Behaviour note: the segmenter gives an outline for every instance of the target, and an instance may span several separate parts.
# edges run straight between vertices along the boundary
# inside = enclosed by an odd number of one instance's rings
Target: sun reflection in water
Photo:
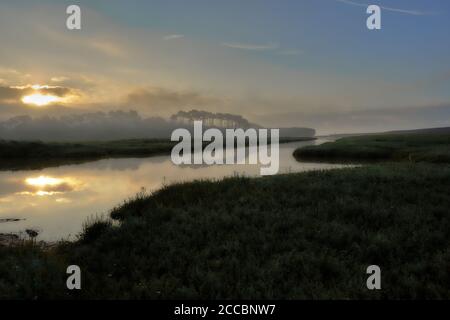
[[[38,176],[40,177],[33,178],[29,178],[25,179],[25,183],[28,185],[36,187],[56,186],[61,184],[64,183],[64,179],[50,177],[48,176]]]
[[[30,177],[25,179],[24,182],[27,187],[32,189],[18,193],[22,195],[41,196],[50,196],[58,194],[62,194],[68,192],[74,191],[79,189],[81,185],[79,181],[72,178],[66,177],[56,178],[58,177],[44,176],[40,176],[36,177]]]

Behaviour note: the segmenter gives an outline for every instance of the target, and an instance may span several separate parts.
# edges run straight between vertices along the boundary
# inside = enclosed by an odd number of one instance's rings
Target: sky
[[[167,117],[178,111],[195,109],[240,114],[255,123],[270,127],[305,126],[315,128],[319,134],[384,131],[389,130],[450,126],[450,1],[444,0],[245,0],[148,0],[30,1],[17,0],[0,2],[0,120],[20,115],[51,117],[65,114],[120,110],[134,110],[147,117]],[[67,30],[66,25],[66,6],[78,4],[82,11],[81,30]],[[381,6],[382,30],[368,30],[366,26],[368,4]]]

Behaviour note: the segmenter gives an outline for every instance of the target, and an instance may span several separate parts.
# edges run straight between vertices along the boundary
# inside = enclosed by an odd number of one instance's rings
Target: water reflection
[[[161,156],[152,158],[108,159],[87,163],[30,171],[0,172],[0,219],[20,218],[24,220],[14,222],[0,223],[0,233],[18,232],[28,228],[39,228],[43,231],[38,238],[45,240],[54,240],[71,238],[81,230],[82,223],[91,215],[100,214],[105,214],[114,206],[144,188],[149,191],[159,189],[163,184],[209,178],[220,178],[237,174],[251,176],[259,176],[260,170],[260,165],[237,165],[182,167],[173,165],[168,156]],[[284,144],[280,146],[280,173],[344,167],[343,165],[318,163],[299,163],[292,156],[293,151],[300,146],[315,144],[324,141],[312,141]]]
[[[17,193],[21,195],[42,196],[51,196],[73,191],[75,190],[79,190],[82,185],[80,181],[74,178],[68,177],[57,178],[55,177],[41,175],[37,177],[32,177],[26,178],[24,182],[26,186],[31,188],[32,191],[27,190]]]

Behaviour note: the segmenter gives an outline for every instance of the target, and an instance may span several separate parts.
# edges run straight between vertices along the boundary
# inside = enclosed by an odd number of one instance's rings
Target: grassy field
[[[369,299],[450,298],[450,214],[450,166],[427,164],[386,164],[338,170],[323,171],[258,178],[232,178],[221,181],[200,181],[169,186],[151,195],[141,194],[112,210],[111,215],[119,224],[107,220],[90,222],[75,242],[58,244],[55,248],[43,250],[29,243],[15,248],[0,248],[0,298],[148,298],[152,299],[199,298],[349,299],[360,298]],[[82,290],[74,293],[65,289],[66,266],[77,263],[82,269]],[[380,265],[382,272],[382,291],[369,291],[366,287],[366,267],[373,264]]]
[[[332,160],[350,160],[357,161],[364,160],[375,161],[380,160],[418,162],[445,163],[450,163],[450,133],[438,134],[432,134],[412,133],[410,134],[385,134],[342,138],[336,141],[323,144],[299,149],[295,151],[294,156],[300,160],[322,159],[327,161]]]

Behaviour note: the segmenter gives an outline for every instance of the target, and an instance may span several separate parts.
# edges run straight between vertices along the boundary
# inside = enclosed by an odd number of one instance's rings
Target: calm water
[[[259,165],[236,165],[181,167],[173,165],[168,155],[149,158],[108,159],[76,165],[69,165],[41,170],[7,171],[0,171],[0,220],[18,218],[23,220],[16,222],[6,222],[0,223],[0,233],[18,233],[28,228],[35,228],[42,231],[38,239],[53,241],[63,238],[68,239],[73,238],[81,229],[83,223],[89,216],[107,214],[111,208],[144,188],[148,191],[156,190],[164,184],[201,178],[219,178],[236,174],[254,176],[259,176]],[[297,147],[321,143],[325,140],[289,143],[280,145],[280,173],[293,172],[321,169],[340,168],[344,165],[317,163],[300,163],[293,158],[292,153]]]

